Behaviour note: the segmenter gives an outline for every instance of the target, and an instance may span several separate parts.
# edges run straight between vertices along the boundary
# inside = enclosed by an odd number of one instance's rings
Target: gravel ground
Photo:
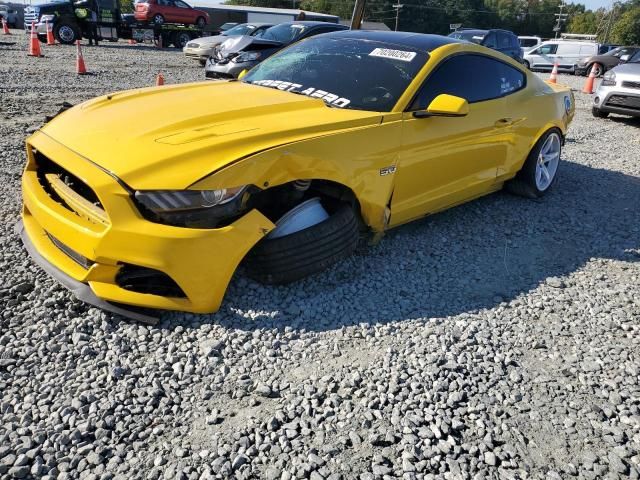
[[[16,31],[0,43],[0,216],[0,266],[3,272],[0,290],[0,478],[194,478],[327,479],[638,478],[640,474],[640,179],[640,122],[619,117],[601,121],[590,117],[589,96],[576,92],[578,113],[569,133],[556,189],[542,201],[533,202],[498,193],[390,232],[378,246],[367,248],[330,271],[287,287],[264,287],[238,274],[231,285],[220,313],[211,316],[167,313],[156,328],[117,318],[76,301],[29,260],[12,228],[20,212],[19,178],[24,160],[23,139],[65,100],[75,103],[106,92],[152,84],[159,69],[170,83],[202,79],[203,70],[175,51],[119,43],[84,49],[89,76],[75,76],[73,47],[45,47],[41,60],[25,56],[26,37]],[[560,80],[579,90],[584,79],[561,75]],[[146,121],[142,111],[126,121]]]

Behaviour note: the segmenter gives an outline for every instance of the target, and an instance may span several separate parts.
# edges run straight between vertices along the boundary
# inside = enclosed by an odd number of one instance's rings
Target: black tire
[[[198,17],[194,25],[200,29],[206,28],[205,27],[207,23],[205,18],[203,17]]]
[[[204,67],[206,64],[207,60],[200,59],[199,62],[200,66]]]
[[[536,168],[540,152],[544,144],[552,134],[558,135],[560,142],[560,157],[558,163],[561,161],[562,145],[562,132],[555,128],[545,132],[536,143],[529,154],[522,168],[518,173],[515,178],[507,182],[505,186],[510,193],[527,198],[536,199],[545,195],[553,186],[557,179],[558,166],[557,166],[550,184],[543,189],[538,188],[536,181]]]
[[[175,32],[172,42],[175,47],[180,49],[184,47],[191,39],[191,37],[189,33],[185,32]]]
[[[587,77],[588,76],[593,68],[597,69],[594,73],[595,77],[597,78],[603,75],[605,71],[605,69],[603,65],[598,63],[594,63],[590,65],[589,66],[586,72]]]
[[[156,25],[161,25],[165,23],[165,21],[164,17],[160,14],[155,14],[152,19],[152,23]]]
[[[609,116],[609,112],[607,112],[603,111],[596,107],[592,107],[592,115],[596,118],[606,118]]]
[[[65,22],[56,23],[53,33],[55,38],[59,43],[69,45],[73,45],[76,41],[80,39],[80,33],[77,28],[73,25]]]
[[[284,284],[296,281],[324,270],[335,263],[351,255],[356,249],[359,238],[359,232],[358,221],[353,209],[350,205],[343,204],[326,220],[316,225],[292,234],[283,237],[272,239],[265,238],[254,247],[248,255],[245,262],[248,275],[259,282],[267,284]]]
[[[526,68],[530,70],[531,69],[530,66],[529,62],[527,60],[523,60],[523,64]]]

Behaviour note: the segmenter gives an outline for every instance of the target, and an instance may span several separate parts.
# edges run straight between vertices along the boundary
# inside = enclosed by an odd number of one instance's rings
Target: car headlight
[[[40,22],[42,23],[49,22],[53,22],[55,19],[55,15],[47,14],[49,15],[42,15],[40,18]]]
[[[243,52],[231,60],[236,63],[241,63],[253,61],[257,60],[261,57],[261,53],[259,52]]]
[[[600,84],[603,86],[612,86],[616,85],[616,76],[614,72],[613,71],[609,71],[604,74],[602,83]]]
[[[242,212],[247,200],[250,186],[244,186],[214,190],[173,190],[135,191],[135,199],[143,216],[148,219],[157,223],[190,228],[216,228],[222,221],[236,218]]]

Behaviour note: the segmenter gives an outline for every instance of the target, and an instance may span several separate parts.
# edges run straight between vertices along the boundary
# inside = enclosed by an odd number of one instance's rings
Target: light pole
[[[363,19],[366,0],[356,0],[354,6],[351,22],[350,29],[353,30],[357,30],[361,28],[362,21]]]
[[[399,14],[400,10],[403,6],[404,5],[400,4],[400,0],[397,0],[398,3],[395,5],[393,5],[393,7],[396,11],[395,26],[395,31],[398,31],[399,23]]]

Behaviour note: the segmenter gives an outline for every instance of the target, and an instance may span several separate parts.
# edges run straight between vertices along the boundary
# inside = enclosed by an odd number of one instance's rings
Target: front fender
[[[296,142],[257,153],[230,165],[190,186],[194,189],[216,189],[251,184],[264,189],[300,179],[311,179],[326,180],[342,184],[353,191],[361,207],[361,215],[365,223],[374,231],[381,232],[385,227],[385,212],[393,187],[394,167],[398,161],[401,136],[401,123],[395,116],[393,120],[383,121],[379,124],[349,130]]]

